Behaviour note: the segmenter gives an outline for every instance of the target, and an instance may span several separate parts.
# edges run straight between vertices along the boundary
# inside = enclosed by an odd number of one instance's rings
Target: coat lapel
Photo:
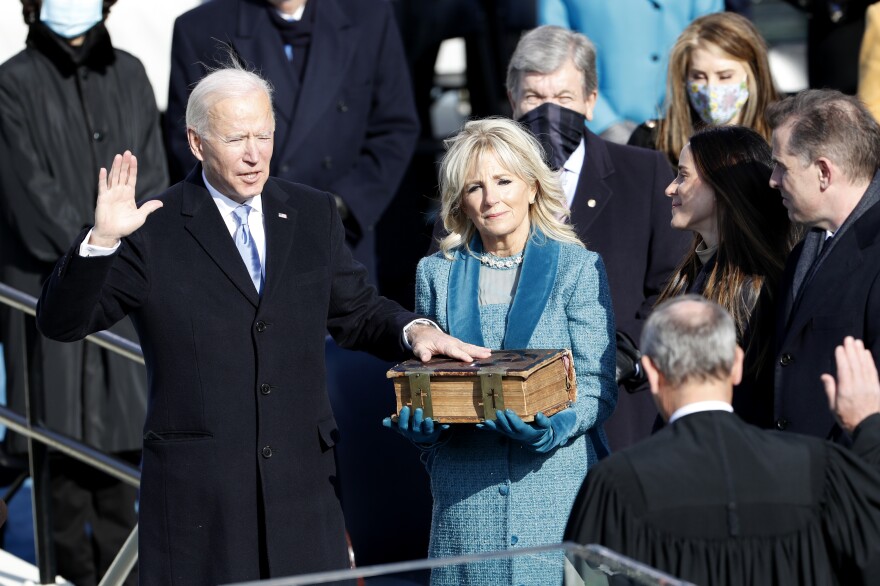
[[[185,180],[180,214],[188,218],[185,222],[185,228],[226,276],[255,307],[259,304],[259,296],[237,249],[216,206],[202,181],[202,168],[199,163]],[[267,270],[267,283],[269,278]]]
[[[335,0],[317,0],[314,29],[305,74],[294,114],[292,127],[295,131],[290,133],[288,152],[294,152],[302,143],[318,120],[322,119],[321,112],[330,107],[343,107],[331,98],[338,95],[339,89],[344,82],[349,63],[354,53],[356,41],[349,33],[352,25]]]
[[[281,283],[285,282],[284,274],[286,267],[291,266],[289,259],[292,251],[296,233],[295,229],[298,218],[297,210],[288,203],[289,195],[279,188],[271,179],[265,186],[262,195],[266,241],[266,281],[263,293],[264,298],[274,294]]]
[[[277,125],[288,124],[293,118],[295,101],[289,97],[297,95],[299,83],[286,56],[280,34],[273,25],[267,12],[268,3],[247,1],[238,2],[238,25],[233,42],[235,51],[244,61],[257,68],[263,77],[271,80],[274,87],[274,96],[273,103],[275,112],[280,118]]]
[[[554,284],[558,266],[560,247],[560,243],[545,237],[542,233],[538,232],[529,239],[527,243],[519,280],[508,316],[502,349],[522,349],[528,347],[532,336],[543,313]]]
[[[518,349],[527,348],[550,296],[557,272],[560,248],[559,242],[546,238],[542,233],[538,232],[528,239],[518,283],[508,315],[502,349]],[[447,304],[447,316],[450,335],[473,344],[484,345],[481,327],[479,300],[479,288],[480,262],[478,258],[483,251],[479,236],[475,236],[469,244],[473,255],[459,249],[450,269]]]
[[[471,254],[460,248],[456,253],[450,269],[447,302],[447,315],[449,330],[449,334],[466,342],[480,346],[484,345],[481,327],[478,293],[480,266],[479,256],[483,251],[480,238],[476,234],[470,244]]]
[[[604,143],[598,136],[586,129],[584,137],[585,143],[585,160],[579,176],[576,190],[571,209],[571,221],[580,237],[588,245],[585,235],[589,233],[589,229],[614,194],[606,179],[614,173],[615,169]]]
[[[859,269],[863,261],[862,247],[860,246],[857,229],[853,229],[847,234],[843,235],[841,239],[829,253],[827,257],[808,283],[804,284],[799,296],[795,299],[794,307],[789,319],[786,338],[797,334],[814,316],[826,313],[823,309],[828,301],[828,292],[837,289],[841,284],[850,281],[850,275]]]

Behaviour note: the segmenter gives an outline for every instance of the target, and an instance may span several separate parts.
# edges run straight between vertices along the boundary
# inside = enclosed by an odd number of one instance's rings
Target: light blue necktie
[[[256,244],[251,235],[248,224],[248,216],[252,208],[247,205],[241,205],[233,210],[238,226],[233,236],[235,244],[241,256],[250,275],[257,292],[261,294],[262,286],[262,268]]]

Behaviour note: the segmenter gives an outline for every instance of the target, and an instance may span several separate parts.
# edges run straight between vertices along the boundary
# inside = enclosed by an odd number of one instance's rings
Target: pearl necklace
[[[523,262],[524,254],[524,250],[514,256],[503,258],[490,253],[483,253],[480,257],[481,264],[495,269],[510,269],[518,266]]]

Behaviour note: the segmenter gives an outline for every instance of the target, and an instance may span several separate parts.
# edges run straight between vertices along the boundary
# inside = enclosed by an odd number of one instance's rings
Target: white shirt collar
[[[230,198],[222,194],[214,187],[210,184],[203,169],[202,173],[202,177],[206,187],[222,215],[225,216],[232,213],[234,209],[241,205]],[[259,212],[262,216],[262,206],[261,193],[253,198],[249,199],[247,203],[253,210]]]
[[[699,412],[708,411],[720,411],[733,412],[732,405],[724,401],[714,400],[700,401],[688,404],[678,409],[669,417],[668,424],[672,424],[676,420],[688,415]]]

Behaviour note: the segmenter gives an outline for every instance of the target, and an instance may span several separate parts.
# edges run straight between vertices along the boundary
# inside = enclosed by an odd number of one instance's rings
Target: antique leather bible
[[[494,350],[489,358],[468,364],[444,357],[438,357],[426,363],[413,359],[394,366],[385,375],[394,382],[398,414],[404,406],[423,409],[425,415],[440,423],[476,423],[495,418],[495,410],[511,409],[525,421],[533,421],[536,413],[541,412],[549,416],[570,406],[576,400],[576,380],[573,362],[569,349]]]

